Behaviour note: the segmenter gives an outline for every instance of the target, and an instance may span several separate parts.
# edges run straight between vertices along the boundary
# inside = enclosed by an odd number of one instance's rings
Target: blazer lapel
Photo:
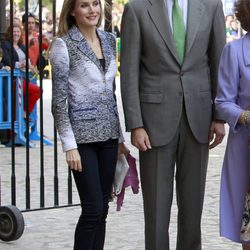
[[[77,46],[80,51],[86,55],[89,59],[95,63],[98,68],[103,72],[103,69],[100,62],[96,56],[92,49],[89,45],[87,41],[76,26],[73,26],[69,31],[69,35],[73,41],[77,42]]]
[[[250,33],[247,33],[243,39],[243,45],[242,43],[243,48],[243,50],[242,48],[243,54],[244,62],[246,66],[250,66]]]
[[[166,4],[164,0],[149,0],[151,4],[152,5],[148,8],[148,12],[154,24],[159,32],[159,33],[169,49],[178,62],[179,61],[176,49],[174,44],[171,27],[170,26],[169,17]]]
[[[197,32],[199,27],[202,22],[201,17],[202,19],[202,14],[204,10],[204,7],[200,0],[189,0],[188,7],[187,27],[186,44],[186,55],[187,55],[191,48],[196,37]]]
[[[110,64],[112,55],[112,51],[111,49],[109,40],[107,38],[106,34],[103,32],[99,30],[97,30],[98,35],[100,40],[102,51],[105,61],[105,73],[106,73]]]

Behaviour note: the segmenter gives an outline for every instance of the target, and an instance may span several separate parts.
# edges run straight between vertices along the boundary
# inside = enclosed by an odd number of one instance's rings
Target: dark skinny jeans
[[[106,226],[106,219],[108,212],[108,204],[112,189],[112,185],[114,177],[116,163],[117,159],[118,141],[117,139],[110,139],[103,142],[97,142],[85,144],[78,144],[78,148],[81,158],[83,170],[82,172],[73,171],[74,177],[80,198],[82,210],[75,232],[74,250],[103,250],[104,246]]]

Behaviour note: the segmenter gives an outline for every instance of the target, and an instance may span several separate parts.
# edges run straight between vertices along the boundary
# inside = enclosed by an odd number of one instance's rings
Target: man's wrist
[[[139,127],[131,129],[131,132],[135,131],[139,129],[143,129],[143,127]]]
[[[215,119],[214,122],[221,123],[225,124],[226,122],[223,120],[219,119]]]

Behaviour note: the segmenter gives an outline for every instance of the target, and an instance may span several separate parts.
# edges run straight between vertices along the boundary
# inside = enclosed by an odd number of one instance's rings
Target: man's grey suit
[[[200,220],[202,209],[208,153],[209,132],[211,121],[217,118],[213,110],[213,100],[216,94],[217,78],[217,71],[221,52],[225,43],[225,26],[221,0],[189,0],[187,26],[185,55],[183,64],[180,65],[171,30],[166,3],[162,0],[133,0],[125,6],[121,30],[121,90],[127,131],[141,127],[147,131],[153,149],[145,152],[140,152],[140,161],[142,188],[144,201],[146,250],[169,250],[168,227],[173,189],[174,166],[176,162],[177,203],[179,208],[177,250],[194,250],[201,249],[200,234]]]

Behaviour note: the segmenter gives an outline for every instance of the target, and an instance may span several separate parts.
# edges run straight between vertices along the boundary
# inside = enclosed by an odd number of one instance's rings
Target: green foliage
[[[16,2],[17,6],[20,11],[24,11],[24,5],[25,7],[24,2],[24,0],[19,0],[17,1]]]
[[[56,0],[42,0],[42,5],[45,6],[50,10],[52,10],[53,2],[54,1]],[[25,0],[17,0],[15,1],[17,5],[19,10],[22,11],[26,10],[25,9]],[[36,2],[37,6],[39,5],[39,0],[34,1],[34,0],[32,1],[35,2]]]
[[[53,0],[43,0],[42,2],[44,6],[46,6],[48,9],[52,9],[53,4]]]
[[[42,0],[43,7],[44,6],[45,6],[50,10],[52,10],[53,2],[53,1],[57,1],[55,0]],[[24,11],[25,7],[25,0],[15,0],[16,5],[17,3],[18,8],[20,11]],[[114,3],[122,4],[122,5],[126,4],[129,0],[113,0]],[[38,7],[39,1],[40,0],[34,0],[31,2],[36,2]],[[64,0],[60,0],[62,1]]]
[[[113,0],[113,2],[125,5],[128,1],[129,0]]]

